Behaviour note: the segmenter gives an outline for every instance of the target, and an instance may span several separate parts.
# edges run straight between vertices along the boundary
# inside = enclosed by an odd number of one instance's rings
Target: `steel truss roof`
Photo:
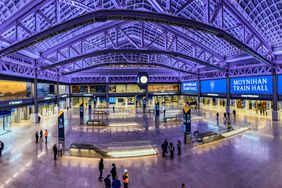
[[[257,67],[264,67],[268,70],[262,63],[270,67],[277,67],[277,72],[280,72],[279,65],[275,65],[279,58],[275,57],[274,49],[280,49],[282,42],[282,2],[273,0],[250,1],[240,0],[176,0],[172,1],[162,0],[46,0],[39,1],[21,0],[6,0],[0,3],[0,40],[2,48],[0,52],[3,63],[6,67],[4,73],[11,69],[7,68],[8,62],[13,62],[13,64],[23,69],[27,68],[34,71],[36,67],[55,67],[56,63],[65,62],[70,59],[82,57],[86,54],[111,49],[111,51],[124,49],[154,51],[164,51],[155,55],[143,53],[139,55],[133,53],[109,54],[79,59],[59,67],[59,73],[64,74],[78,73],[106,61],[114,65],[103,67],[103,70],[115,65],[115,69],[136,70],[136,61],[143,58],[143,64],[147,66],[151,62],[151,67],[157,74],[161,66],[175,70],[177,76],[195,72],[205,75],[215,71],[215,67],[223,68],[228,64],[231,69],[254,69],[248,72],[255,74]],[[245,53],[254,56],[257,60],[252,59],[231,63],[226,63],[225,59],[240,56]],[[40,71],[41,75],[47,74],[57,75],[56,69]],[[182,58],[171,54],[181,54],[188,58]],[[30,60],[24,56],[30,56],[36,60]],[[123,63],[123,67],[118,66],[116,62]],[[15,70],[13,74],[24,75]],[[70,80],[65,76],[59,76],[63,79]],[[22,56],[14,52],[19,52]]]

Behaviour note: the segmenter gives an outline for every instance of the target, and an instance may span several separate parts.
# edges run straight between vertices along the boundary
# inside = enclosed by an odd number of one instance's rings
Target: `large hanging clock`
[[[138,81],[137,79],[138,84],[141,89],[144,89],[148,86],[149,78],[147,73],[139,73],[138,76]]]

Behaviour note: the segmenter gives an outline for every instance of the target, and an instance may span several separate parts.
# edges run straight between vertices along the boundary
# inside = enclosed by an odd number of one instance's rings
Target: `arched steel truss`
[[[186,28],[190,28],[212,34],[218,37],[223,39],[256,58],[258,60],[262,62],[271,67],[274,67],[273,63],[265,57],[254,50],[253,49],[223,30],[210,25],[193,20],[189,19],[182,18],[170,15],[151,12],[144,11],[130,10],[121,10],[118,9],[114,10],[100,10],[92,12],[86,14],[67,21],[63,23],[56,25],[45,30],[19,42],[12,45],[0,51],[0,56],[6,55],[28,47],[45,39],[78,27],[95,22],[104,22],[108,20],[121,20],[138,21],[142,21],[158,23],[172,25]]]

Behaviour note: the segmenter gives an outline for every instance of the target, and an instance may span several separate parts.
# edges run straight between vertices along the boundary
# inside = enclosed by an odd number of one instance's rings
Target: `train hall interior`
[[[62,187],[75,188],[89,187],[94,188],[173,188],[282,188],[282,126],[282,0],[0,0],[0,188]]]

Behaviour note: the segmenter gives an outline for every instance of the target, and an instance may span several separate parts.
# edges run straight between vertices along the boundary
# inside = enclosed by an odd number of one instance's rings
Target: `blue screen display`
[[[204,93],[226,93],[227,90],[226,79],[217,79],[213,80],[205,80],[201,81],[201,92]]]
[[[272,76],[257,76],[255,77],[249,77],[231,78],[230,81],[230,93],[233,94],[263,94],[267,95],[272,94],[272,87],[273,89],[272,82]]]
[[[278,94],[282,94],[282,75],[278,75],[280,76],[277,76],[278,86]]]
[[[198,93],[198,82],[196,81],[191,81],[187,82],[182,82],[181,85],[181,92],[197,93]]]
[[[109,103],[114,104],[116,103],[116,97],[109,97]]]

